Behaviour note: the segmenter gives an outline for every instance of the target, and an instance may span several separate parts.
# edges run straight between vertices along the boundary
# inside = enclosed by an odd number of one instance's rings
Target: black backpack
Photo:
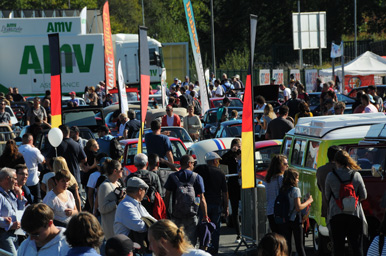
[[[288,189],[289,190],[283,191],[281,188],[278,195],[275,200],[274,209],[274,215],[275,223],[277,224],[281,224],[288,223],[290,216],[291,212],[290,211],[290,202],[289,195],[292,188]]]
[[[197,99],[193,99],[194,113],[194,114],[199,116],[201,115],[201,111],[202,111],[200,103]]]
[[[110,157],[115,160],[119,160],[123,155],[124,154],[124,150],[122,146],[120,145],[119,141],[115,138],[114,138],[110,140]]]
[[[127,185],[127,180],[132,177],[137,177],[143,180],[149,187],[149,188],[144,198],[141,202],[141,203],[152,216],[155,197],[155,192],[157,192],[157,190],[154,184],[154,182],[149,173],[145,174],[142,174],[138,172],[134,172],[127,177],[125,182]]]

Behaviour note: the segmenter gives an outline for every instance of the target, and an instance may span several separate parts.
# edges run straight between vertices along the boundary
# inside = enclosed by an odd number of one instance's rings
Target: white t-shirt
[[[71,192],[67,190],[65,191],[67,194],[68,200],[65,202],[61,201],[53,191],[54,190],[52,190],[47,193],[42,202],[46,204],[53,210],[54,214],[54,219],[63,222],[68,223],[71,218],[71,216],[66,216],[65,211],[66,208],[74,209],[75,205],[75,201],[73,196]]]
[[[93,173],[89,176],[88,184],[87,182],[87,187],[93,188],[94,189],[96,185],[96,183],[101,174],[99,171],[97,171]]]
[[[166,118],[167,116],[167,125],[169,126],[173,126],[174,122],[174,115],[171,117],[167,115]]]
[[[192,249],[190,250],[186,253],[182,254],[182,256],[210,256],[212,255],[202,250],[196,249]]]
[[[222,86],[220,85],[219,85],[216,90],[215,95],[220,95],[221,97],[224,96],[224,90]]]
[[[364,110],[366,114],[367,113],[378,113],[378,110],[374,105],[370,104],[366,106]]]
[[[289,100],[291,97],[291,89],[289,88],[285,88],[283,92],[283,96],[286,97],[288,97]]]
[[[38,170],[38,164],[43,162],[45,159],[43,155],[41,154],[40,150],[34,147],[32,147],[28,144],[24,144],[19,147],[19,151],[23,156],[27,166],[29,175],[27,179],[26,185],[28,186],[32,186],[36,185],[39,181],[39,177],[40,173]]]

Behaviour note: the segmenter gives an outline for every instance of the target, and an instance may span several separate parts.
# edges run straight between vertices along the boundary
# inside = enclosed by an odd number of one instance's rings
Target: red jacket
[[[180,118],[177,114],[173,114],[174,119],[173,122],[173,126],[181,126],[181,122]],[[167,115],[164,115],[162,118],[161,126],[168,126],[167,121]]]

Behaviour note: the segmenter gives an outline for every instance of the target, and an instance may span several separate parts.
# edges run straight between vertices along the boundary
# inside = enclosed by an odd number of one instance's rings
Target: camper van
[[[381,129],[379,126],[385,127],[386,121],[386,116],[382,113],[368,113],[364,114],[359,114],[324,116],[316,117],[300,118],[295,128],[288,132],[283,140],[281,152],[288,157],[289,167],[298,170],[300,175],[298,184],[302,195],[312,194],[315,202],[311,205],[310,216],[310,222],[313,238],[313,243],[315,250],[324,253],[331,252],[331,245],[328,236],[328,232],[325,219],[321,217],[321,206],[322,200],[321,193],[317,187],[316,174],[317,168],[328,163],[327,152],[328,148],[333,145],[337,145],[347,150],[351,157],[356,160],[362,169],[360,172],[365,183],[368,194],[368,198],[362,202],[362,206],[365,212],[369,227],[369,233],[370,237],[375,235],[383,216],[384,210],[380,205],[386,201],[386,181],[383,179],[385,166],[386,152],[386,128]],[[380,139],[378,135],[383,133],[384,137]],[[369,133],[373,136],[365,140]],[[373,167],[375,171],[371,171]]]

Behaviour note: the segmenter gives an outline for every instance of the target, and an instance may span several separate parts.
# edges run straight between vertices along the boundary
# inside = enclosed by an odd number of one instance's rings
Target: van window
[[[284,142],[283,145],[283,154],[289,158],[289,154],[292,141],[292,138],[291,137],[287,137]]]
[[[303,139],[296,139],[295,142],[293,149],[293,151],[291,160],[291,164],[296,165],[300,165],[302,164],[303,154],[305,150],[307,141]]]
[[[318,154],[319,146],[320,142],[314,141],[309,141],[307,150],[305,167],[313,169],[316,169],[317,167]]]
[[[385,166],[386,148],[368,147],[351,147],[353,148],[349,148],[348,152],[351,157],[352,158],[356,161],[363,171],[364,170],[370,170],[374,164],[380,164],[384,170]]]

